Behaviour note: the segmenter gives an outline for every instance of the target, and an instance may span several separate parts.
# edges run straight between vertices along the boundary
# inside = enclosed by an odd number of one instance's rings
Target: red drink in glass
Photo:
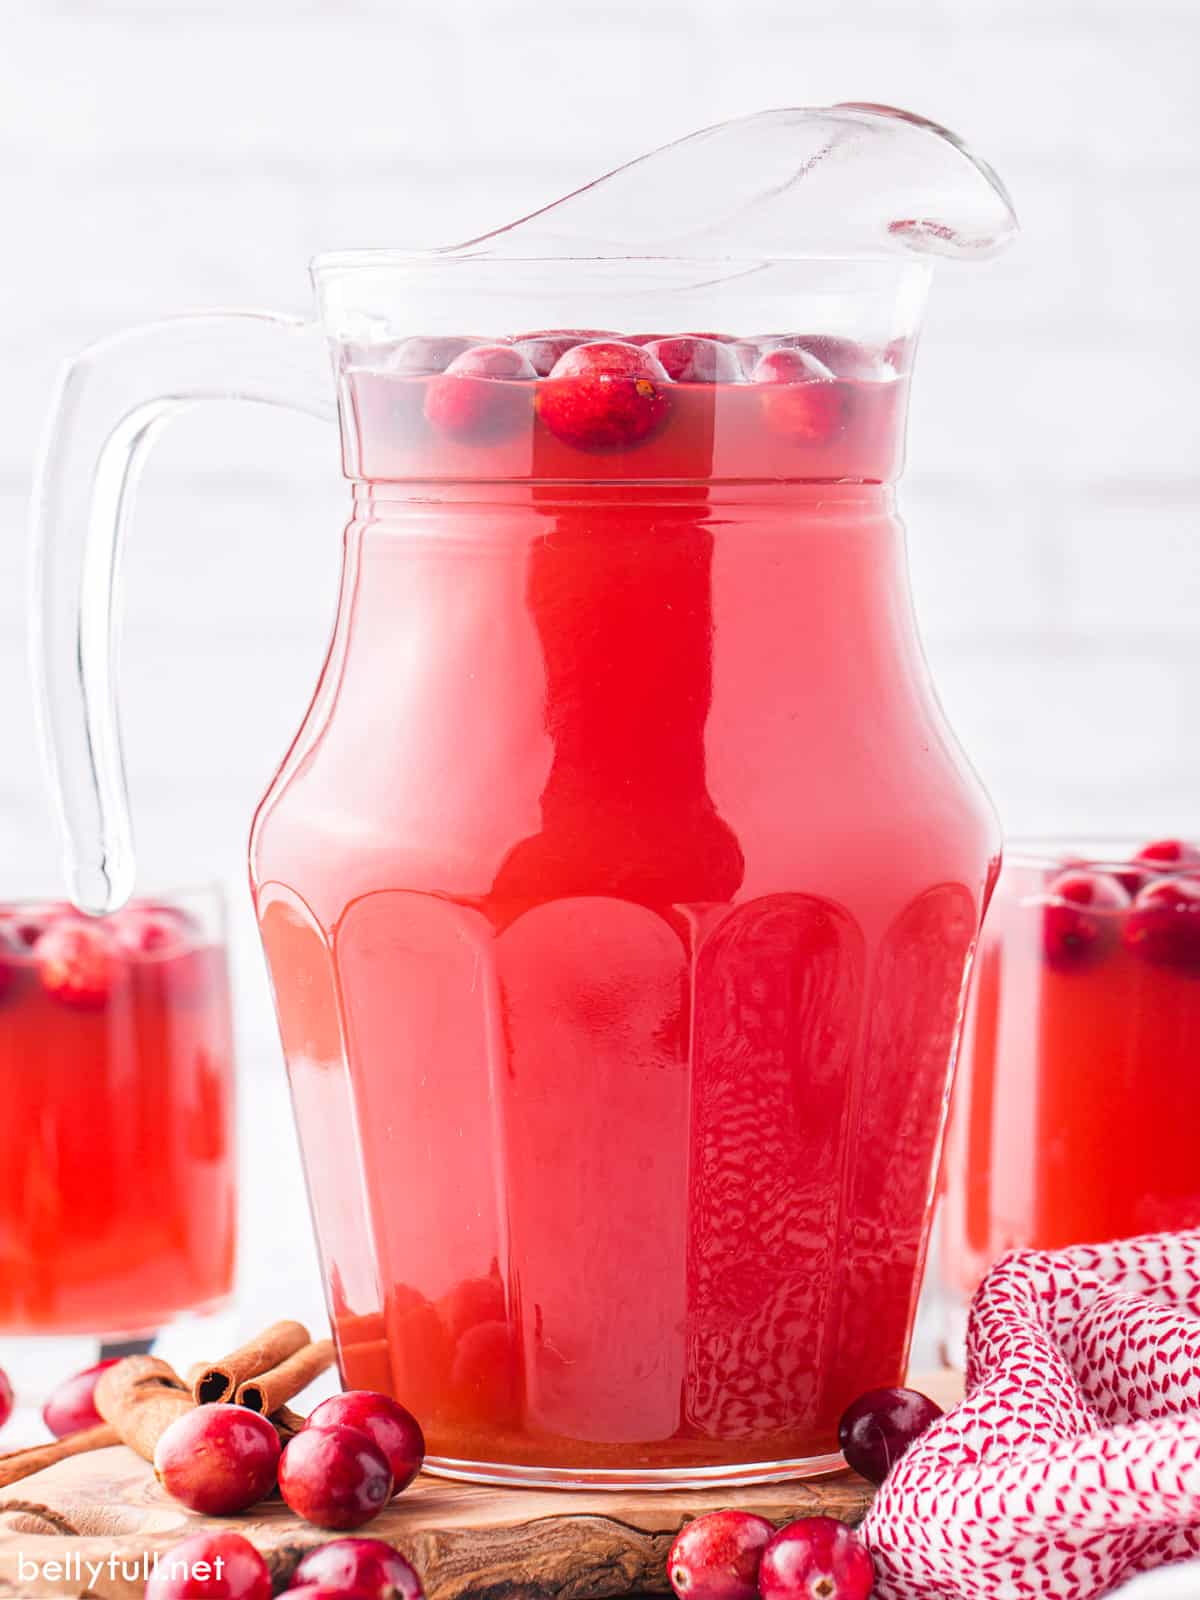
[[[1200,1117],[1200,1079],[1193,1064],[1200,1027],[1200,883],[1186,875],[1200,865],[1200,854],[1183,845],[1184,857],[1138,859],[1134,849],[1091,846],[1022,851],[1006,861],[981,940],[966,1025],[942,1180],[942,1253],[947,1288],[960,1313],[992,1261],[1011,1248],[1051,1248],[1200,1225],[1200,1169],[1195,1136]]]
[[[83,920],[65,906],[11,905],[0,910],[0,1261],[0,1334],[145,1336],[185,1311],[212,1309],[226,1298],[232,1286],[235,1222],[233,1059],[228,985],[223,949],[206,922],[212,910],[199,895],[195,912],[173,905],[138,903],[103,923]]]

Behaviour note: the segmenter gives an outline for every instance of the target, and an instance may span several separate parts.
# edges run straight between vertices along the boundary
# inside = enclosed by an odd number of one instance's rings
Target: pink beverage
[[[0,1271],[0,1335],[148,1335],[185,1312],[217,1309],[232,1289],[235,1232],[233,1048],[226,963],[208,896],[193,896],[180,903],[137,902],[107,921],[81,919],[62,903],[0,906]]]
[[[1004,191],[940,129],[876,107],[768,113],[685,139],[498,235],[425,256],[353,251],[314,264],[324,335],[333,344],[344,466],[353,494],[335,634],[309,713],[254,820],[250,870],[289,1068],[343,1381],[393,1393],[421,1417],[434,1470],[484,1480],[622,1486],[751,1481],[836,1467],[837,1419],[853,1397],[904,1378],[966,973],[999,856],[993,813],[943,721],[918,645],[895,501],[911,358],[932,252],[979,259],[1014,229]],[[262,319],[220,319],[137,344],[161,366],[161,394],[230,391],[322,409],[325,391],[297,375],[308,336]],[[118,788],[82,772],[72,826],[81,895],[119,900],[129,856]],[[48,459],[82,498],[47,519],[47,544],[86,618],[101,600],[86,587],[84,487],[68,405]],[[70,676],[69,630],[46,660],[58,759],[113,746]]]
[[[1200,848],[1182,841],[1164,840],[1142,847],[1060,846],[1021,852],[1006,863],[981,942],[943,1171],[943,1267],[953,1304],[960,1313],[992,1261],[1014,1247],[1046,1249],[1200,1225],[1200,1165],[1195,1138],[1200,1116],[1200,1078],[1193,1068],[1200,1004]]]

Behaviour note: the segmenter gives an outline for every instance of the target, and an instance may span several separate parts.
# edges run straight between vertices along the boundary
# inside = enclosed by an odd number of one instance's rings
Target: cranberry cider
[[[392,1393],[422,1420],[434,1468],[490,1477],[631,1482],[711,1471],[734,1479],[828,1464],[848,1401],[903,1379],[963,985],[998,851],[993,816],[940,718],[914,629],[891,486],[900,460],[908,346],[811,335],[661,334],[587,328],[412,339],[342,353],[341,408],[354,501],[336,635],[308,721],[255,822],[252,872],[305,1151],[345,1383]]]
[[[992,1262],[1010,1248],[1053,1248],[1145,1233],[1200,1227],[1200,1168],[1195,1134],[1200,1118],[1200,1075],[1196,1070],[1196,1042],[1200,1035],[1200,849],[1183,841],[1161,840],[1140,850],[1023,858],[1006,863],[981,946],[943,1175],[945,1268],[953,1293],[965,1303]]]
[[[196,918],[177,907],[136,903],[108,921],[86,921],[64,904],[0,908],[0,1285],[0,1332],[7,1334],[145,1334],[185,1311],[219,1305],[232,1287],[234,1237],[233,1061],[228,985],[223,952]]]

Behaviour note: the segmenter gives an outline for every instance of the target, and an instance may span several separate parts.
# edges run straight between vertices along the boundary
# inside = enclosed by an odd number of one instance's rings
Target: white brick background
[[[5,886],[33,889],[53,881],[55,854],[35,751],[24,664],[25,522],[31,460],[56,366],[74,347],[133,322],[184,308],[229,304],[303,308],[306,258],[321,248],[445,242],[500,223],[675,134],[764,106],[862,99],[910,106],[962,132],[1006,177],[1025,226],[1018,248],[990,268],[941,275],[917,373],[905,498],[918,609],[942,698],[1011,830],[1199,830],[1200,308],[1194,256],[1200,241],[1200,13],[1190,0],[495,0],[197,0],[3,0],[0,39],[0,526],[0,717],[8,755],[0,771]],[[216,408],[178,422],[148,467],[130,551],[125,678],[127,740],[146,880],[226,875],[239,898],[239,988],[248,1062],[277,1070],[263,978],[246,919],[241,867],[249,815],[306,706],[332,613],[345,500],[332,441],[304,419]],[[286,1137],[272,1158],[293,1173]]]

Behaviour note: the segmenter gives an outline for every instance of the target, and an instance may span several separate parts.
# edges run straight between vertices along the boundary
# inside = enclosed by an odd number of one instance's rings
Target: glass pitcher
[[[1003,188],[942,129],[881,107],[770,112],[693,135],[496,234],[435,253],[360,251],[316,259],[317,324],[259,315],[203,315],[140,329],[87,352],[64,376],[40,482],[44,710],[80,905],[105,913],[128,895],[133,871],[111,665],[120,540],[141,449],[172,410],[202,397],[240,397],[332,415],[330,351],[351,505],[338,619],[310,710],[252,825],[251,878],[287,1058],[343,1381],[398,1395],[424,1422],[433,1470],[476,1480],[622,1486],[754,1481],[832,1469],[839,1413],[861,1390],[903,1379],[966,975],[999,855],[998,827],[935,701],[915,629],[892,486],[900,468],[908,372],[933,256],[986,257],[1016,226]]]

